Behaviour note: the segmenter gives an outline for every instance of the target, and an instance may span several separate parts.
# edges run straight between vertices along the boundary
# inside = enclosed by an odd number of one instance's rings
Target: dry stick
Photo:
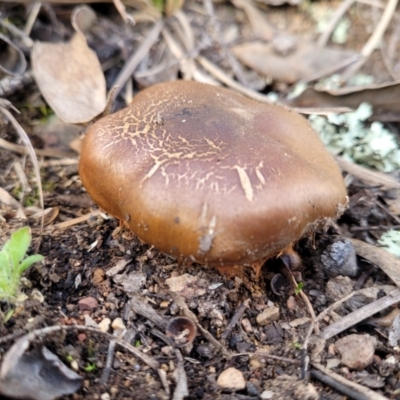
[[[341,169],[357,178],[366,182],[372,185],[379,185],[389,189],[400,189],[400,183],[398,182],[392,177],[386,174],[376,171],[369,170],[366,168],[348,161],[341,157],[335,156],[334,158]]]
[[[167,324],[167,320],[159,315],[153,308],[139,299],[139,298],[135,296],[130,299],[129,304],[132,310],[136,313],[142,316],[151,321],[162,329],[164,330]]]
[[[74,330],[91,332],[115,341],[119,345],[133,354],[148,365],[155,370],[159,369],[159,364],[156,360],[149,356],[143,353],[139,350],[133,346],[126,342],[108,333],[102,331],[97,328],[85,326],[77,325],[60,325],[58,326],[52,326],[40,329],[35,330],[17,340],[20,340],[24,338],[30,342],[36,338],[44,336],[60,331],[69,331]],[[6,339],[9,340],[13,339],[12,335],[8,335]],[[5,338],[1,338],[0,342],[6,341]]]
[[[379,203],[377,203],[378,207],[387,214],[395,221],[396,221],[399,226],[400,224],[400,217],[398,217],[392,212],[383,205]],[[399,229],[398,227],[397,229]]]
[[[336,26],[342,18],[350,8],[355,2],[357,0],[344,0],[338,8],[337,8],[329,22],[325,30],[320,36],[317,42],[318,46],[322,47],[326,45],[330,37]]]
[[[359,293],[359,291],[354,291],[332,304],[323,311],[316,317],[315,321],[311,321],[311,324],[307,331],[303,344],[302,348],[307,351],[309,340],[314,330],[314,325],[318,322],[319,322],[327,315],[336,309],[342,304],[346,301],[353,297],[355,295]]]
[[[181,10],[178,10],[174,15],[174,16],[180,24],[185,35],[184,39],[185,41],[184,43],[187,51],[192,52],[194,51],[195,45],[195,40],[193,30],[187,17]]]
[[[115,340],[111,340],[109,344],[108,350],[107,352],[106,363],[99,381],[99,384],[102,385],[106,384],[108,380],[111,373],[112,364],[114,357],[115,350],[116,344]]]
[[[30,11],[28,18],[25,25],[24,30],[25,34],[28,36],[30,35],[34,24],[39,14],[42,5],[41,2],[35,2],[33,6]]]
[[[351,232],[355,232],[372,231],[378,230],[379,231],[395,230],[400,229],[400,225],[396,225],[388,226],[378,225],[380,226],[373,226],[357,227],[353,227],[349,230],[351,230]]]
[[[215,16],[214,8],[212,0],[203,0],[203,5],[209,17],[209,21],[211,22],[212,31],[214,38],[213,38],[219,45],[222,51],[222,55],[228,62],[233,72],[240,83],[248,87],[247,81],[244,75],[240,65],[236,58],[232,54],[227,47],[221,38],[222,37],[221,32],[220,25],[217,20]]]
[[[14,117],[6,107],[10,107],[14,108],[10,102],[6,100],[0,100],[0,110],[3,114],[13,126],[16,131],[24,144],[31,159],[34,169],[37,181],[37,186],[38,190],[40,207],[44,212],[44,206],[43,193],[41,179],[39,164],[34,150],[31,142],[27,134]],[[39,236],[39,240],[35,250],[37,251],[40,246],[41,238],[44,226],[44,214],[41,219],[40,232]],[[15,109],[17,112],[19,111]]]
[[[39,149],[33,148],[34,153],[38,156],[42,157],[65,158],[67,158],[72,156],[76,153],[58,152],[51,150]],[[23,145],[19,145],[12,143],[0,138],[0,147],[20,154],[29,154],[29,151],[27,147]]]
[[[278,356],[270,354],[266,351],[264,351],[261,349],[253,353],[246,352],[240,353],[234,353],[233,352],[232,357],[245,356],[254,357],[258,357],[271,359],[283,362],[296,365],[301,365],[301,361],[296,359],[291,359],[286,357]]]
[[[187,377],[184,368],[184,361],[181,352],[177,349],[175,349],[175,353],[178,360],[177,367],[174,372],[174,377],[176,381],[176,387],[173,395],[172,400],[182,400],[189,395],[188,387],[187,382]]]
[[[280,102],[274,102],[266,96],[261,94],[254,90],[249,89],[244,86],[228,76],[225,72],[218,67],[206,58],[204,56],[198,55],[195,60],[207,71],[217,79],[229,87],[250,98],[263,103],[272,104],[277,104]]]
[[[180,66],[180,70],[183,76],[184,80],[189,80],[195,76],[196,71],[196,66],[192,58],[185,57],[183,50],[166,27],[162,28],[162,34],[165,41],[169,49],[174,56],[178,61]]]
[[[115,95],[116,97],[122,88],[131,76],[137,67],[149,51],[151,47],[155,44],[159,37],[162,28],[165,23],[161,20],[157,21],[153,27],[140,45],[125,64],[114,82],[113,87],[117,87],[115,90]]]
[[[318,335],[320,331],[319,330],[319,326],[316,320],[316,316],[313,308],[312,305],[307,296],[303,291],[304,290],[300,290],[299,293],[301,297],[306,304],[309,313],[313,322],[315,322],[313,326],[313,329],[315,329],[315,333]],[[286,275],[288,276],[291,281],[292,285],[296,288],[298,287],[298,284],[292,272],[289,267],[285,264],[285,268],[287,273]]]
[[[340,319],[340,320],[330,325],[323,330],[320,336],[324,339],[327,340],[371,316],[391,306],[400,302],[400,289],[397,289],[388,295],[362,307]]]
[[[356,252],[359,256],[378,266],[399,288],[400,286],[400,260],[395,256],[386,251],[386,250],[353,238],[350,238]]]
[[[0,19],[0,26],[4,27],[6,29],[10,32],[15,36],[21,38],[25,46],[29,48],[33,47],[34,43],[34,41],[22,30],[18,28],[13,24],[7,20],[5,19]]]
[[[221,335],[221,339],[225,340],[228,337],[232,330],[236,325],[242,317],[247,308],[248,308],[250,300],[248,299],[247,299],[237,308],[234,315],[228,324],[225,330]]]
[[[345,72],[342,76],[342,80],[346,81],[362,67],[371,55],[372,53],[379,44],[393,16],[397,6],[399,0],[388,0],[388,2],[380,20],[376,27],[374,32],[366,43],[361,51],[362,58],[357,62],[350,67]]]
[[[75,225],[79,224],[88,220],[92,217],[97,216],[101,214],[101,210],[96,210],[94,211],[79,217],[71,219],[67,221],[55,224],[50,227],[53,229],[65,229]]]
[[[312,372],[313,377],[318,379],[341,392],[346,395],[356,400],[388,400],[388,398],[359,384],[348,380],[324,367],[320,364],[316,363],[312,363],[312,366],[324,374],[325,376],[318,374]],[[340,386],[337,384],[339,382]]]

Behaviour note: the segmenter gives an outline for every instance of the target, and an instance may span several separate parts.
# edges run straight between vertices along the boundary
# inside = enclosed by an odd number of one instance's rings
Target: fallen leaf
[[[60,119],[67,123],[87,123],[102,112],[106,105],[106,82],[100,63],[94,51],[89,48],[85,38],[82,33],[88,27],[80,20],[79,30],[68,43],[35,43],[31,54],[34,76],[42,95]],[[83,11],[80,9],[79,16]]]
[[[317,48],[317,44],[305,40],[297,38],[297,43],[287,55],[278,54],[273,44],[256,41],[239,44],[232,47],[231,49],[234,55],[245,65],[261,74],[286,83],[294,83],[306,78],[316,73],[329,68],[333,65],[341,63],[346,58],[354,57],[354,53],[347,50],[341,50],[327,47]]]
[[[265,14],[260,11],[251,1],[247,0],[231,0],[235,7],[243,9],[250,23],[254,36],[258,39],[268,41],[273,38],[274,33],[274,29],[269,24],[266,20]]]
[[[372,119],[383,121],[400,121],[400,82],[396,82],[377,85],[360,86],[333,90],[319,90],[308,87],[298,96],[284,102],[291,107],[296,107],[300,112],[302,108],[334,109],[340,107],[347,107],[353,109],[357,109],[360,104],[365,102],[369,104],[373,107],[373,112]]]
[[[357,239],[351,238],[352,242],[357,254],[382,269],[392,280],[400,288],[400,260],[396,257],[385,250],[381,248],[371,245]]]
[[[0,394],[14,398],[36,400],[52,400],[62,396],[75,393],[81,386],[82,378],[77,374],[65,366],[56,355],[51,352],[45,347],[36,348],[27,352],[30,343],[27,335],[17,341],[4,356],[0,371]]]

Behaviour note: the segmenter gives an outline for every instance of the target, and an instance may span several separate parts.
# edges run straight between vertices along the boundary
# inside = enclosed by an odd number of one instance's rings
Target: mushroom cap
[[[170,255],[212,265],[231,265],[248,263],[277,255],[305,234],[329,223],[343,212],[347,204],[346,190],[339,168],[318,137],[303,117],[280,106],[261,104],[227,89],[189,81],[176,81],[156,85],[141,91],[127,108],[101,119],[89,128],[83,141],[79,171],[83,184],[95,202],[107,212],[125,222],[141,240]]]

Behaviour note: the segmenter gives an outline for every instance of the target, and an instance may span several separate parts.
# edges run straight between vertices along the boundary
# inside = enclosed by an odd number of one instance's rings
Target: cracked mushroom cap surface
[[[232,265],[249,263],[277,255],[305,234],[328,225],[344,211],[347,203],[346,191],[340,170],[316,134],[301,115],[278,106],[259,103],[227,89],[189,81],[176,81],[156,85],[141,91],[127,108],[101,119],[89,128],[83,141],[79,171],[83,184],[95,202],[108,213],[125,222],[141,240],[170,255],[212,265]]]

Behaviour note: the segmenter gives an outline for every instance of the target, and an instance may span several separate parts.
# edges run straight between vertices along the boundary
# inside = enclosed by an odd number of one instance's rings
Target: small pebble
[[[122,331],[126,329],[126,328],[122,319],[123,318],[118,317],[113,320],[111,326],[113,330]]]
[[[77,361],[76,360],[72,360],[70,364],[71,369],[77,371],[79,370],[79,366]]]
[[[353,370],[362,370],[372,363],[376,345],[376,339],[368,334],[351,334],[340,339],[335,342],[335,348],[341,354],[341,363]]]
[[[99,329],[103,332],[108,332],[110,327],[111,321],[109,318],[104,318],[98,325]]]
[[[267,325],[272,322],[275,321],[279,320],[280,312],[279,308],[275,306],[272,306],[265,308],[261,313],[257,315],[256,320],[259,325],[263,326]]]
[[[85,326],[97,328],[99,327],[97,323],[88,315],[84,315],[85,322]]]
[[[350,278],[342,276],[338,276],[330,279],[329,280],[326,285],[326,296],[329,301],[333,303],[349,294],[353,291],[353,284]]]
[[[289,323],[291,327],[296,328],[296,327],[304,325],[310,322],[310,318],[306,317],[301,317],[303,318],[298,318],[290,322]]]
[[[35,288],[36,289],[33,289],[29,297],[31,300],[35,300],[39,302],[39,303],[43,303],[45,299],[43,295],[40,291]]]
[[[340,238],[325,249],[321,256],[321,261],[324,268],[328,275],[333,276],[342,275],[352,277],[356,276],[358,272],[358,268],[357,264],[356,253],[354,247],[352,243],[349,239],[345,238]]]
[[[223,389],[228,389],[234,391],[241,390],[246,387],[246,383],[243,375],[241,371],[237,370],[236,368],[230,367],[223,371],[219,376],[217,380],[217,385]]]
[[[253,328],[250,322],[247,318],[244,318],[241,322],[242,327],[246,333],[249,333],[253,332]]]
[[[266,390],[261,393],[261,399],[264,400],[268,400],[273,399],[274,396],[274,392],[270,390]]]
[[[78,305],[78,306],[81,311],[88,310],[92,310],[97,308],[98,306],[98,301],[94,298],[90,296],[89,296],[79,300]]]

